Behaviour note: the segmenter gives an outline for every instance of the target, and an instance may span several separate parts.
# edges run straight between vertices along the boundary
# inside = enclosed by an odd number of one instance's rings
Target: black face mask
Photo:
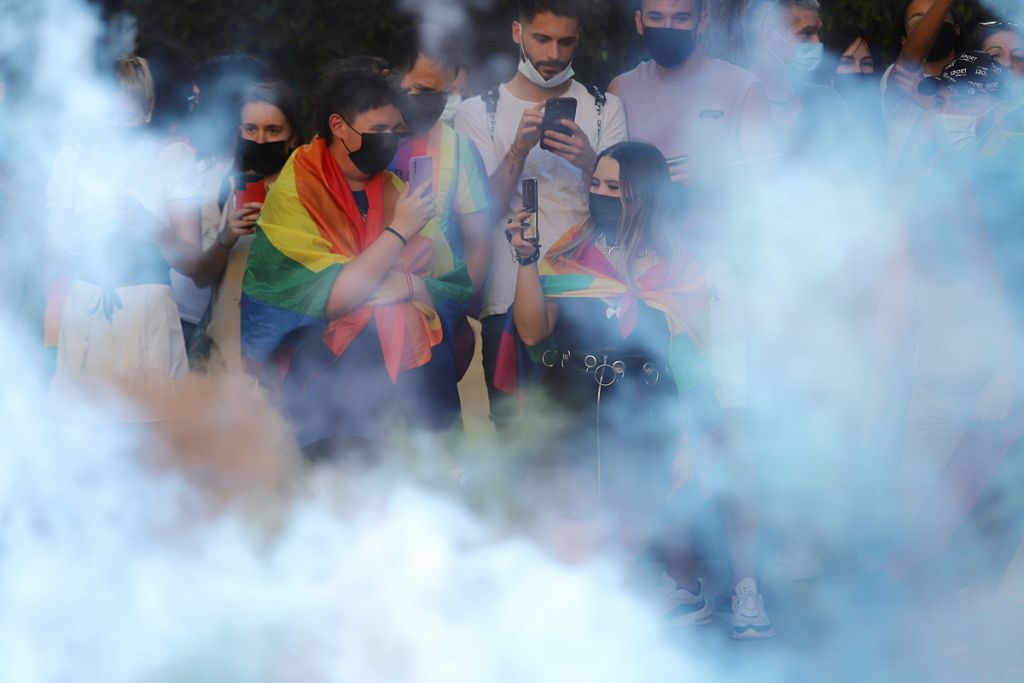
[[[590,213],[597,232],[605,234],[606,241],[613,245],[617,240],[618,232],[623,212],[623,204],[620,198],[601,195],[591,192],[589,196]]]
[[[447,93],[433,92],[429,93],[408,94],[402,99],[401,111],[410,134],[417,135],[432,129],[440,119],[448,100]]]
[[[879,84],[880,78],[878,74],[870,73],[847,73],[845,74],[836,74],[834,78],[834,89],[846,98],[861,99],[874,96],[874,100],[880,100]]]
[[[237,143],[236,154],[237,163],[240,170],[252,172],[262,177],[272,176],[279,172],[286,162],[291,152],[288,141],[281,141],[262,143],[240,138]]]
[[[685,62],[694,51],[696,44],[694,30],[684,29],[660,28],[644,26],[644,32],[642,38],[645,46],[654,61],[660,66],[667,68],[674,68]]]
[[[389,165],[397,152],[400,142],[400,136],[396,133],[359,133],[362,141],[361,147],[353,153],[343,139],[342,142],[349,153],[349,158],[358,170],[370,177],[386,169]]]
[[[927,61],[931,62],[935,62],[943,60],[955,49],[957,38],[955,26],[945,21],[942,26],[930,53],[927,57]]]

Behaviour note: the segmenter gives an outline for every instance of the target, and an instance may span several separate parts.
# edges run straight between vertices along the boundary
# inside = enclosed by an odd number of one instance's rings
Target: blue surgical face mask
[[[792,46],[793,56],[786,64],[793,71],[800,74],[806,74],[815,71],[822,62],[824,46],[821,42],[813,43],[794,43],[781,34],[777,31],[773,31],[778,38],[784,42]]]

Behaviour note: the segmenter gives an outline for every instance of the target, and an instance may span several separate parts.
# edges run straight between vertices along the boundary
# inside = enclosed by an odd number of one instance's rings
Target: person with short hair
[[[751,0],[744,13],[744,34],[751,70],[764,85],[771,108],[772,118],[782,138],[780,145],[784,157],[820,163],[831,160],[845,161],[839,151],[851,126],[851,118],[843,100],[833,89],[810,82],[822,62],[825,47],[821,41],[822,22],[818,0]]]
[[[675,180],[688,182],[694,177],[708,181],[721,175],[729,165],[761,158],[773,153],[770,114],[764,89],[754,74],[733,64],[704,55],[700,45],[700,37],[710,23],[707,0],[640,0],[635,13],[635,28],[651,58],[612,80],[608,91],[619,96],[625,109],[630,139],[654,144],[670,161]]]
[[[988,52],[969,51],[956,57],[937,75],[920,82],[921,95],[935,98],[936,108],[927,116],[934,157],[920,168],[905,197],[908,229],[904,244],[889,263],[881,289],[887,297],[881,304],[883,340],[876,381],[873,424],[880,424],[885,414],[903,415],[893,495],[900,501],[899,547],[891,562],[898,574],[964,581],[970,553],[962,547],[947,545],[992,480],[999,477],[1002,458],[1024,428],[1019,410],[1020,389],[1024,384],[1024,358],[1019,340],[1024,324],[1024,256],[1019,232],[1024,178],[1021,141],[1007,127],[1010,105],[1008,74]],[[936,552],[946,552],[951,562],[933,562]],[[906,376],[906,387],[891,386],[901,373]],[[906,358],[914,359],[910,367],[899,368]],[[964,582],[944,589],[964,588]]]
[[[585,7],[581,0],[519,0],[517,19],[512,24],[512,38],[519,50],[519,67],[514,77],[497,88],[463,102],[456,115],[455,130],[468,136],[479,150],[488,174],[497,222],[492,231],[503,231],[507,218],[522,204],[521,179],[535,177],[539,182],[539,228],[544,252],[572,225],[581,223],[586,217],[586,194],[597,153],[627,138],[625,115],[618,97],[574,81],[572,64],[580,43]],[[516,406],[494,389],[493,380],[497,351],[506,315],[514,296],[516,272],[507,256],[507,246],[496,240],[491,273],[485,288],[481,316],[484,373],[487,381],[491,420],[502,429],[516,421]],[[542,131],[544,103],[553,97],[576,99],[576,119],[560,121],[570,132]]]
[[[451,38],[443,34],[440,27],[424,24],[398,33],[393,40],[389,58],[390,75],[397,80],[402,93],[401,107],[408,134],[399,146],[393,165],[397,175],[408,183],[411,159],[418,156],[429,156],[433,165],[432,180],[437,204],[434,218],[465,261],[476,292],[482,290],[491,260],[491,201],[487,173],[473,140],[442,123],[441,119],[462,66],[461,58]]]
[[[279,394],[282,408],[295,425],[298,441],[311,460],[381,455],[381,444],[398,429],[441,431],[461,426],[452,327],[464,314],[472,290],[465,264],[458,258],[446,236],[430,224],[436,202],[429,185],[410,189],[386,169],[396,153],[403,124],[398,91],[384,76],[366,70],[336,67],[321,77],[315,114],[318,137],[292,154],[263,204],[243,283],[242,310],[242,353],[254,371]]]

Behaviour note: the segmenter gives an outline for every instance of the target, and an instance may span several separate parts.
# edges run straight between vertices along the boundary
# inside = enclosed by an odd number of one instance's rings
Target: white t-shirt
[[[52,226],[57,229],[100,230],[115,224],[112,220],[121,194],[133,197],[164,225],[169,227],[168,202],[198,200],[200,192],[200,178],[193,149],[183,142],[164,144],[141,132],[137,138],[116,145],[66,146],[59,151],[47,190],[48,208],[69,210],[72,217],[72,226]],[[185,315],[200,304],[191,298],[178,299],[178,289],[174,287],[183,319],[197,322],[207,306],[204,302],[195,317]],[[191,280],[171,269],[172,286],[185,282],[198,292]],[[83,235],[51,235],[51,239],[71,243]],[[152,235],[139,235],[151,239]]]
[[[925,113],[931,109],[934,98],[922,95],[910,95],[900,90],[896,84],[890,81],[895,65],[891,65],[884,73],[881,80],[882,105],[888,140],[886,167],[887,176],[895,173],[900,166],[907,161],[908,155],[913,155],[918,148],[921,132],[920,124]],[[890,88],[897,89],[890,95],[886,94]]]
[[[165,145],[143,134],[138,138],[117,146],[97,145],[87,147],[72,145],[62,147],[58,153],[47,189],[47,208],[70,210],[73,218],[80,219],[115,207],[121,194],[133,197],[165,225],[169,226],[167,202],[197,199],[199,194],[199,178],[196,172],[196,160],[192,148],[180,141]],[[86,227],[98,229],[103,226],[90,225]]]
[[[585,221],[589,214],[588,187],[584,184],[581,171],[568,161],[536,145],[528,154],[521,178],[538,178],[539,224],[542,248],[542,254],[570,228]],[[503,84],[499,90],[493,140],[485,102],[479,95],[462,103],[456,114],[455,129],[470,138],[479,150],[488,174],[492,174],[506,155],[515,137],[523,112],[537,104],[517,98]],[[576,122],[587,135],[597,153],[628,138],[624,110],[617,96],[608,94],[601,117],[601,134],[598,140],[598,120],[595,100],[588,88],[573,80],[564,97],[577,98]],[[495,251],[489,280],[484,292],[483,316],[505,313],[513,302],[517,269],[502,232],[513,209],[522,206],[521,183],[495,226]]]
[[[197,169],[200,185],[200,200],[202,204],[202,249],[207,249],[214,243],[220,225],[221,211],[218,202],[222,183],[234,164],[233,160],[229,158],[218,160],[205,160],[198,162]],[[200,288],[189,278],[171,269],[171,280],[181,319],[194,324],[198,323],[205,312],[211,300],[211,287]]]

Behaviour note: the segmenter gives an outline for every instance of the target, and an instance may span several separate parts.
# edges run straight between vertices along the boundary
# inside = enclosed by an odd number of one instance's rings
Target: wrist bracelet
[[[389,226],[384,228],[384,232],[388,232],[392,234],[398,238],[403,244],[403,246],[408,246],[408,240],[396,230]]]
[[[510,145],[508,153],[510,155],[519,161],[525,162],[526,156],[519,153],[515,148],[514,143]]]
[[[538,261],[540,257],[540,245],[538,244],[533,254],[529,256],[524,258],[520,258],[516,255],[516,260],[519,265],[530,265]]]

